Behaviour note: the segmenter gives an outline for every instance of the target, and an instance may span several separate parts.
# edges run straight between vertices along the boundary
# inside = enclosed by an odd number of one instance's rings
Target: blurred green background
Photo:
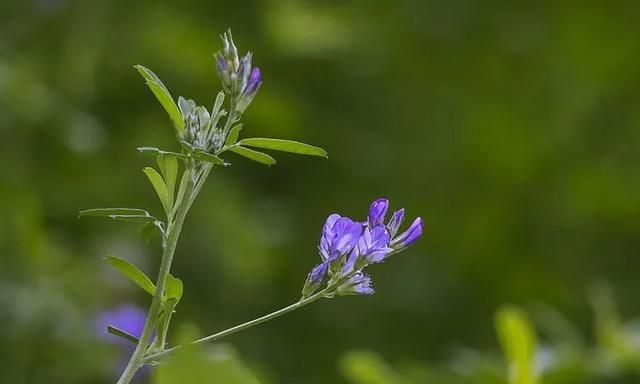
[[[134,149],[145,145],[177,150],[169,120],[131,65],[144,64],[156,72],[176,97],[182,94],[210,106],[219,88],[211,53],[221,48],[218,34],[230,26],[241,51],[254,51],[254,63],[262,68],[264,84],[244,119],[244,136],[286,137],[322,146],[329,151],[329,160],[277,154],[278,164],[271,169],[238,157],[227,156],[233,165],[212,175],[186,222],[175,260],[174,273],[185,281],[185,294],[173,322],[194,324],[206,335],[295,301],[308,271],[317,262],[316,247],[324,217],[335,211],[363,220],[370,200],[383,196],[426,221],[424,238],[396,259],[372,269],[376,295],[328,300],[228,339],[238,357],[265,383],[390,383],[396,380],[429,383],[502,382],[508,375],[494,327],[494,312],[505,302],[527,308],[542,344],[567,349],[575,364],[556,383],[638,383],[638,333],[624,327],[612,303],[615,295],[622,320],[640,314],[638,271],[640,267],[640,4],[636,1],[547,1],[531,3],[463,0],[331,1],[127,1],[3,0],[0,11],[0,383],[109,383],[125,351],[101,339],[93,325],[98,313],[132,303],[146,309],[150,298],[100,261],[108,253],[127,258],[154,275],[159,261],[159,243],[144,244],[135,225],[77,219],[78,209],[115,206],[142,207],[159,213],[161,207],[140,169],[154,162]],[[553,366],[557,354],[540,358]]]

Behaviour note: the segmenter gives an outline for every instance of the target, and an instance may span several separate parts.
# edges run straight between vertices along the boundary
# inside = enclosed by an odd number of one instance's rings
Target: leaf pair
[[[162,311],[158,317],[158,327],[165,337],[171,315],[183,294],[183,282],[169,273],[166,280],[164,293],[161,302],[161,307]],[[116,270],[133,282],[152,296],[156,294],[156,286],[143,272],[134,265],[126,260],[115,256],[107,256],[103,259]],[[135,344],[139,342],[138,338],[119,328],[109,325],[106,332],[125,339]]]
[[[155,295],[156,289],[155,284],[151,281],[147,275],[130,262],[122,258],[115,256],[107,256],[103,259],[116,270],[133,282],[152,296]],[[174,299],[178,301],[181,299],[183,292],[183,284],[181,280],[169,274],[166,281],[165,290],[163,297],[163,301]]]
[[[236,125],[230,132],[225,144],[228,150],[247,158],[269,166],[275,164],[276,160],[269,155],[249,148],[250,147],[266,149],[286,152],[303,155],[317,156],[327,158],[327,153],[324,149],[307,144],[295,141],[269,138],[248,138],[237,141],[241,125]]]

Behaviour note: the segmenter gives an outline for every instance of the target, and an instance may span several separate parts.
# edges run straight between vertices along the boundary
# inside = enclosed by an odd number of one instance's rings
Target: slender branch
[[[160,266],[156,285],[157,287],[150,306],[141,336],[137,346],[130,359],[117,384],[129,384],[135,374],[140,367],[150,341],[157,317],[165,287],[166,279],[170,271],[173,257],[177,244],[178,239],[185,219],[194,196],[194,185],[193,180],[191,175],[181,202],[178,202],[179,206],[173,222],[168,222],[166,233],[166,239]],[[191,168],[184,171],[187,172],[192,172]]]
[[[302,299],[290,305],[268,314],[227,329],[212,335],[207,336],[196,340],[187,345],[196,345],[204,343],[216,341],[225,337],[258,325],[265,322],[276,318],[303,307],[324,297],[333,287],[328,287],[310,296]],[[177,346],[147,356],[143,359],[143,363],[148,363],[159,359],[178,350],[181,346]]]

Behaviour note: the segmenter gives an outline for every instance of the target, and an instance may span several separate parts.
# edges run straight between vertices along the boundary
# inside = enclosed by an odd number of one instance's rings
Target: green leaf
[[[495,317],[496,328],[501,345],[512,368],[512,373],[510,381],[511,384],[534,384],[537,382],[534,370],[534,358],[536,347],[536,334],[526,314],[517,307],[505,306],[498,310]]]
[[[146,211],[141,209],[127,208],[100,208],[96,209],[90,209],[79,211],[79,217],[89,216],[96,217],[104,217],[116,220],[139,222],[149,222],[157,220]]]
[[[189,143],[183,140],[180,140],[179,142],[184,150],[188,152],[188,153],[192,153],[194,151],[194,147]]]
[[[103,259],[108,263],[115,269],[122,273],[126,277],[153,296],[155,293],[156,287],[146,275],[135,266],[126,260],[115,256],[107,256]]]
[[[181,298],[183,293],[183,285],[182,281],[178,278],[174,277],[173,275],[169,274],[167,277],[165,291],[165,296],[167,300],[174,299],[178,302]]]
[[[340,361],[340,365],[343,373],[350,383],[357,384],[402,384],[406,383],[398,373],[390,367],[388,363],[383,360],[380,356],[372,352],[364,350],[353,350],[343,355]]]
[[[243,126],[241,123],[236,125],[230,130],[225,142],[225,146],[229,146],[234,144],[238,141],[239,135],[240,132]]]
[[[131,334],[114,326],[108,324],[107,328],[107,332],[112,335],[120,337],[136,345],[139,343],[139,339]]]
[[[247,148],[235,146],[228,149],[229,150],[244,157],[270,166],[276,163],[276,160],[272,157],[264,153],[260,152]]]
[[[202,150],[198,150],[194,153],[194,157],[199,160],[211,163],[215,165],[226,165],[226,163],[222,159],[215,155],[214,155]]]
[[[161,175],[154,169],[150,167],[147,167],[142,170],[147,176],[149,180],[154,188],[168,216],[171,211],[172,206],[170,203],[168,190],[166,185]]]
[[[173,198],[175,194],[175,185],[179,168],[178,163],[175,157],[160,155],[156,159],[165,182],[168,194],[169,206],[173,207],[174,202]]]
[[[281,151],[305,155],[318,156],[328,158],[327,153],[324,149],[307,144],[299,142],[287,140],[267,138],[248,138],[240,141],[239,144],[244,146],[248,146]]]
[[[210,125],[207,129],[211,129],[218,120],[222,117],[221,112],[221,108],[223,104],[225,97],[224,91],[220,91],[217,95],[213,108],[212,108]]]
[[[169,91],[159,78],[150,70],[140,65],[134,66],[145,79],[148,86],[166,111],[173,123],[178,133],[182,133],[184,129],[184,123],[182,114],[175,103]]]
[[[188,335],[182,329],[186,327],[181,327],[177,334],[178,343],[186,344],[176,351],[174,356],[158,365],[156,369],[152,370],[152,384],[172,384],[187,383],[210,384],[261,384],[257,377],[239,358],[233,349],[225,345],[217,344],[209,346],[206,350],[198,345],[194,346],[187,343],[198,335],[192,331]]]
[[[165,151],[154,147],[140,147],[136,149],[142,153],[151,153],[159,155],[167,156],[171,156],[177,158],[181,160],[186,160],[189,158],[183,154],[169,151]]]

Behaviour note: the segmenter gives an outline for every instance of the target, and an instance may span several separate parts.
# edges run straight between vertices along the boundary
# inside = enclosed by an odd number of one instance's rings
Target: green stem
[[[215,341],[238,332],[242,331],[278,317],[298,309],[322,298],[334,287],[328,287],[310,296],[302,299],[288,306],[268,314],[238,325],[220,332],[195,340],[187,345],[195,345]],[[143,359],[143,363],[146,363],[157,360],[181,348],[181,346],[177,346],[147,356]]]
[[[167,222],[166,239],[157,280],[157,287],[151,303],[139,342],[117,384],[129,384],[135,374],[143,363],[143,359],[150,342],[150,340],[161,303],[167,277],[169,273],[177,243],[184,221],[194,197],[194,184],[191,178],[187,184],[182,201],[175,203],[180,204],[173,221]],[[192,172],[188,168],[185,172]]]

